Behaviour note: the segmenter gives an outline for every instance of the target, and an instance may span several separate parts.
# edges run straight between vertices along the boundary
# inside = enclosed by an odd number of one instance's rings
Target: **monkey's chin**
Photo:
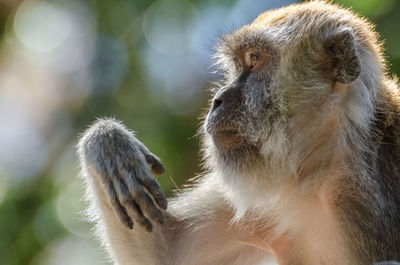
[[[232,149],[239,146],[242,141],[242,139],[237,131],[231,130],[220,130],[222,131],[217,131],[212,134],[213,141],[214,143],[217,147],[225,150]]]

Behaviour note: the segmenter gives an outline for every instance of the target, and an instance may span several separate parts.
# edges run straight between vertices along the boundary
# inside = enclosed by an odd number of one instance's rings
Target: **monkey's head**
[[[367,130],[374,108],[374,102],[385,68],[380,46],[371,24],[348,10],[320,1],[315,1],[301,4],[293,5],[261,14],[256,20],[227,36],[223,37],[217,48],[216,58],[224,75],[223,84],[215,93],[205,122],[204,131],[207,152],[217,166],[238,168],[275,163],[287,167],[288,159],[294,165],[292,169],[296,171],[310,159],[324,159],[330,153],[328,148],[335,148],[339,145],[346,127],[351,126],[362,131]]]

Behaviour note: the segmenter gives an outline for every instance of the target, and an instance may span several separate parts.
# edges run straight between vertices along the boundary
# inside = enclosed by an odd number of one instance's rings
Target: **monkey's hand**
[[[150,220],[163,224],[164,216],[162,209],[167,209],[167,200],[159,185],[154,179],[152,174],[159,175],[163,173],[164,169],[159,159],[154,155],[129,131],[120,123],[112,119],[103,119],[98,121],[85,132],[80,142],[79,149],[81,156],[82,166],[88,176],[92,177],[93,179],[104,192],[115,213],[124,225],[132,229],[135,222],[145,227],[148,231],[152,231],[152,224]]]

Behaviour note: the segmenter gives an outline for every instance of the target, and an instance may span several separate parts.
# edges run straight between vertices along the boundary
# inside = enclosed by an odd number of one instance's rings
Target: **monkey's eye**
[[[240,63],[236,63],[235,65],[235,69],[237,73],[241,73],[242,71],[242,65]]]
[[[261,56],[258,54],[251,52],[247,52],[245,55],[245,61],[246,65],[249,70],[255,70],[261,66],[262,64]]]
[[[259,60],[259,56],[255,54],[250,54],[250,68],[254,68],[257,64]]]

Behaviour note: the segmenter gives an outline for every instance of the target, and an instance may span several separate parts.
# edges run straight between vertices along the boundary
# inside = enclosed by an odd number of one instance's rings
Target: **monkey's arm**
[[[80,142],[79,148],[84,178],[87,183],[87,193],[91,203],[91,215],[97,222],[97,232],[116,263],[120,265],[137,264],[194,264],[252,264],[264,257],[266,253],[238,243],[243,237],[242,232],[229,225],[232,215],[229,205],[225,202],[218,189],[218,184],[213,182],[212,178],[207,178],[196,188],[182,194],[171,201],[168,211],[163,211],[168,206],[165,197],[150,171],[150,166],[154,174],[159,174],[163,172],[163,168],[158,159],[121,124],[112,120],[99,120],[85,133]]]

